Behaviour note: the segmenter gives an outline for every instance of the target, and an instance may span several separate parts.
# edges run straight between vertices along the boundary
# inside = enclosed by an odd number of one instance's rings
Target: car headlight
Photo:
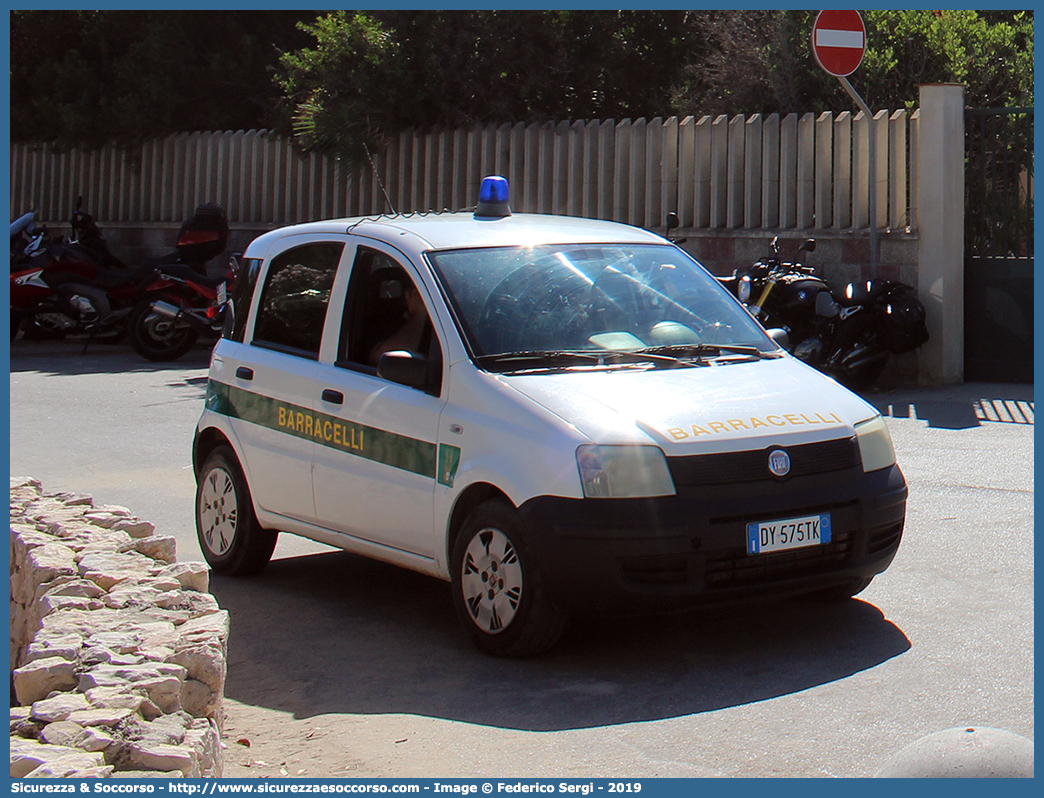
[[[855,429],[864,472],[870,472],[893,466],[896,462],[896,457],[891,437],[883,418],[879,415],[867,421],[855,425]]]
[[[575,453],[585,498],[632,498],[675,495],[675,489],[667,464],[664,452],[657,446],[621,445],[580,445]]]

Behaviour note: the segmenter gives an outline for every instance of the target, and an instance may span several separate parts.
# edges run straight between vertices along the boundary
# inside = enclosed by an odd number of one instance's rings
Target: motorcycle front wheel
[[[142,300],[131,313],[127,325],[128,338],[133,349],[144,358],[154,361],[170,361],[179,358],[192,348],[198,337],[196,330],[190,327],[180,325],[176,320],[154,311],[150,300]]]

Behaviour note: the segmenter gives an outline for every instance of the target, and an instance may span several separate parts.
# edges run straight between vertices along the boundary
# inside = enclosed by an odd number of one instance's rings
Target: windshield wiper
[[[542,362],[563,361],[573,363],[577,361],[598,361],[598,354],[566,350],[521,350],[480,356],[475,359],[480,364],[486,364],[520,362]]]
[[[732,344],[701,343],[697,344],[674,344],[651,347],[639,351],[643,353],[657,355],[701,357],[707,355],[737,354],[760,359],[772,359],[780,356],[780,351],[763,351],[752,345]]]
[[[609,366],[625,364],[652,363],[671,368],[684,367],[693,367],[697,364],[653,351],[592,351],[558,350],[545,351],[537,350],[524,350],[476,357],[477,364],[483,367],[500,366],[500,370],[520,370],[530,368],[566,368],[580,365]]]

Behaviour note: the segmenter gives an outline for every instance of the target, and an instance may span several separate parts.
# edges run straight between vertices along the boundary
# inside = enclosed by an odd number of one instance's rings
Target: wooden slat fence
[[[232,223],[274,226],[312,220],[379,213],[459,209],[474,205],[481,176],[503,174],[511,184],[513,210],[611,219],[645,227],[662,227],[666,213],[677,211],[683,227],[730,229],[868,229],[870,186],[877,192],[877,229],[916,228],[917,113],[880,111],[871,119],[848,113],[731,116],[579,121],[416,133],[405,131],[372,158],[377,170],[368,165],[352,176],[341,175],[332,159],[300,153],[287,141],[263,130],[185,133],[147,143],[129,152],[111,148],[54,154],[44,145],[14,144],[11,158],[11,213],[16,216],[33,207],[45,222],[68,220],[78,196],[100,222],[180,223],[200,201],[221,202]],[[877,170],[871,178],[867,162],[869,136],[877,137]]]

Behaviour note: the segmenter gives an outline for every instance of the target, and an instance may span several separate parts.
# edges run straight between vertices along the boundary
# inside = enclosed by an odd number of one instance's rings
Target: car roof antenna
[[[369,160],[375,177],[379,185],[392,215],[397,215],[397,212],[383,183],[379,171],[367,145],[363,144],[366,153]]]

